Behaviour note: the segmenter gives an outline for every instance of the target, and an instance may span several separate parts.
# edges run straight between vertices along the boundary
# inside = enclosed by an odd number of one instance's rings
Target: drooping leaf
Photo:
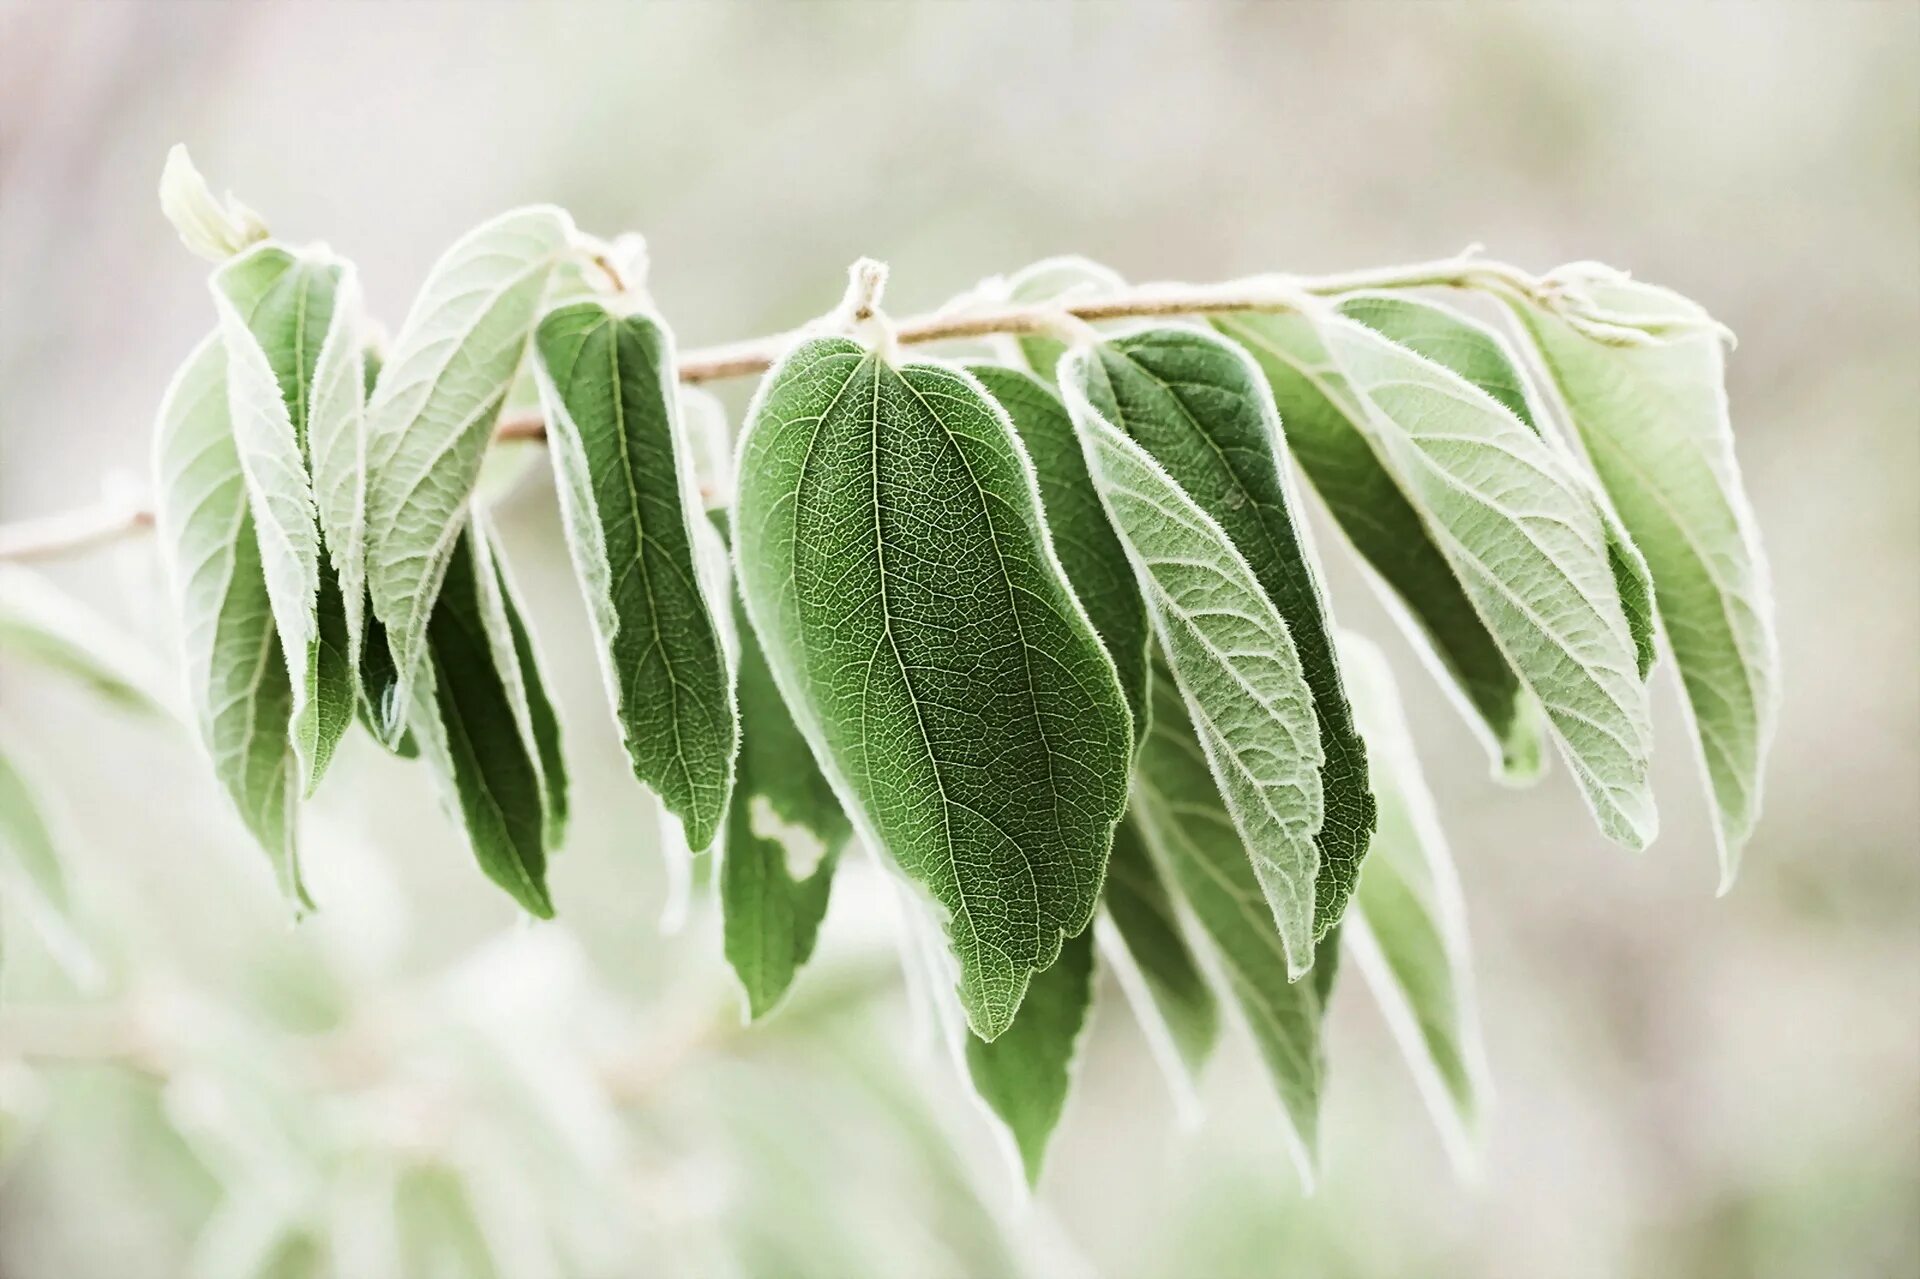
[[[110,623],[30,570],[15,565],[0,565],[0,656],[25,658],[81,682],[101,697],[125,709],[171,715],[170,699],[158,661]]]
[[[719,829],[732,785],[738,726],[715,608],[696,561],[698,527],[706,524],[678,411],[672,336],[658,319],[642,313],[621,314],[599,301],[580,301],[552,309],[540,322],[534,347],[569,546],[596,631],[603,671],[634,774],[681,820],[690,848],[705,849]]]
[[[1337,930],[1320,942],[1310,981],[1291,979],[1297,964],[1274,931],[1262,888],[1249,867],[1237,824],[1223,804],[1185,702],[1171,678],[1155,672],[1152,725],[1141,751],[1134,784],[1134,808],[1151,851],[1190,909],[1206,939],[1228,993],[1240,1009],[1286,1111],[1300,1175],[1311,1184],[1317,1161],[1319,1110],[1326,1070],[1320,1028],[1337,961]]]
[[[493,556],[496,588],[508,627],[521,697],[524,701],[525,728],[530,735],[541,770],[545,819],[545,841],[549,852],[557,849],[564,840],[569,814],[568,785],[561,725],[549,694],[536,645],[503,560],[496,550]]]
[[[1109,526],[1065,406],[1049,387],[1027,373],[1005,367],[980,364],[967,367],[1008,414],[1032,462],[1052,543],[1070,584],[1115,665],[1134,723],[1136,741],[1145,734],[1150,627],[1144,602],[1121,543]]]
[[[1088,927],[1099,891],[1114,825],[1124,807],[1132,725],[1112,663],[1071,592],[1044,533],[1034,482],[1008,420],[969,376],[941,365],[892,363],[848,339],[826,338],[801,343],[764,382],[741,445],[736,544],[739,584],[777,685],[858,829],[927,889],[943,911],[961,971],[960,995],[975,1033],[990,1040],[1010,1024],[1032,974],[1053,964],[1062,940]]]
[[[1157,461],[1177,485],[1223,530],[1246,561],[1285,625],[1310,690],[1321,749],[1320,781],[1324,815],[1314,838],[1318,854],[1313,935],[1321,937],[1339,921],[1358,876],[1375,820],[1364,746],[1354,729],[1329,628],[1329,613],[1305,527],[1296,524],[1290,481],[1283,467],[1281,426],[1258,368],[1238,347],[1207,330],[1161,326],[1080,349],[1062,365],[1062,377],[1073,381],[1104,421],[1126,434]]]
[[[1089,930],[1064,942],[1057,963],[1035,977],[1013,1023],[991,1043],[968,1036],[964,1050],[973,1088],[1003,1122],[1015,1141],[1029,1185],[1037,1185],[1048,1143],[1062,1115],[1072,1083],[1076,1058],[1093,1003],[1093,933]]]
[[[1700,752],[1715,800],[1723,886],[1732,883],[1744,844],[1760,813],[1762,776],[1778,716],[1779,662],[1769,570],[1736,461],[1724,385],[1724,360],[1716,337],[1697,332],[1648,347],[1609,347],[1579,334],[1557,318],[1530,308],[1516,307],[1601,482],[1651,570],[1657,608],[1685,688]],[[1700,325],[1706,313],[1677,294],[1593,270],[1585,287],[1609,308],[1631,315],[1674,315]]]
[[[1340,311],[1428,359],[1456,373],[1492,397],[1539,436],[1548,440],[1521,369],[1502,338],[1493,330],[1450,308],[1392,294],[1356,294],[1341,301]],[[1635,646],[1637,674],[1644,680],[1654,659],[1651,583],[1643,558],[1597,491],[1592,499],[1606,530],[1608,561]],[[1587,477],[1573,467],[1574,476],[1585,483]]]
[[[1139,974],[1143,991],[1128,993],[1151,1039],[1163,1034],[1177,1061],[1169,1063],[1190,1083],[1210,1056],[1218,1035],[1218,1010],[1215,998],[1181,930],[1177,909],[1168,887],[1144,843],[1137,814],[1130,814],[1116,829],[1102,905],[1134,971]]]
[[[392,661],[391,651],[385,640],[385,629],[371,611],[364,612],[365,635],[361,647],[359,718],[367,730],[381,745],[400,758],[411,759],[418,757],[419,750],[410,728],[396,740],[387,739],[385,727],[397,713],[398,679]]]
[[[1487,743],[1498,774],[1515,782],[1537,776],[1543,764],[1541,713],[1458,580],[1436,536],[1371,441],[1364,413],[1309,319],[1301,315],[1248,313],[1217,317],[1214,325],[1251,353],[1269,382],[1289,449],[1349,542],[1371,569],[1396,617],[1432,664],[1467,719]]]
[[[1542,703],[1562,752],[1606,836],[1633,849],[1646,846],[1658,828],[1647,775],[1651,733],[1646,691],[1639,677],[1636,648],[1614,574],[1606,524],[1586,484],[1562,456],[1498,401],[1458,375],[1350,318],[1329,312],[1318,315],[1320,335],[1366,412],[1369,434],[1418,507],[1511,664]]]
[[[454,547],[427,633],[429,664],[414,685],[410,733],[441,779],[451,808],[460,819],[473,852],[483,871],[535,917],[550,918],[554,912],[545,882],[548,823],[545,781],[537,747],[529,735],[516,672],[503,667],[501,656],[513,656],[512,632],[494,582],[493,555],[481,526],[468,521]]]
[[[338,281],[330,320],[313,367],[302,426],[327,565],[322,569],[322,634],[327,634],[327,613],[336,599],[347,642],[346,663],[356,677],[362,661],[361,646],[366,629],[365,516],[368,457],[366,397],[376,363],[362,346],[359,328],[362,304],[356,272],[347,264]]]
[[[1311,694],[1285,623],[1232,540],[1137,442],[1107,421],[1088,401],[1071,371],[1062,386],[1081,438],[1090,474],[1135,569],[1175,685],[1194,721],[1224,804],[1236,827],[1297,979],[1313,962],[1319,852],[1313,839],[1322,822],[1321,750]],[[1155,688],[1149,722],[1167,700]]]
[[[0,905],[16,904],[46,945],[49,953],[74,980],[88,983],[98,974],[98,963],[76,925],[61,849],[29,777],[0,749]]]
[[[1083,257],[1067,255],[1040,260],[1014,273],[1006,282],[1008,302],[1024,304],[1091,298],[1120,289],[1124,282],[1115,271]],[[1059,361],[1068,349],[1066,343],[1050,334],[1018,334],[1012,342],[1026,368],[1049,386],[1056,381]]]
[[[1370,746],[1381,804],[1380,827],[1357,894],[1358,911],[1345,928],[1346,941],[1404,1053],[1453,1160],[1464,1171],[1474,1167],[1479,1123],[1489,1092],[1484,1047],[1474,995],[1464,903],[1448,844],[1440,827],[1385,658],[1368,640],[1349,633],[1340,637],[1357,718]]]
[[[424,651],[428,621],[497,417],[522,359],[552,272],[572,242],[572,224],[565,213],[549,206],[511,211],[480,226],[455,243],[434,266],[394,340],[367,408],[368,468],[366,511],[367,580],[373,610],[385,626],[397,680],[399,706],[412,705],[411,684]],[[405,718],[383,725],[390,741],[403,731]]]
[[[851,825],[787,708],[741,605],[735,604],[740,646],[738,689],[741,737],[735,786],[729,809],[719,871],[719,890],[726,956],[746,996],[749,1018],[758,1019],[777,1007],[811,954],[826,910],[837,860],[851,833]]]
[[[196,347],[171,383],[160,409],[156,443],[157,530],[170,570],[182,640],[190,704],[218,778],[252,834],[267,853],[284,893],[300,908],[311,907],[300,878],[296,841],[297,763],[288,733],[294,698],[282,659],[228,408],[225,353],[216,336]]]

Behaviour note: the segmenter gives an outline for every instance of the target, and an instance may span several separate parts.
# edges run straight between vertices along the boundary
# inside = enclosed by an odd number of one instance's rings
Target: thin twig
[[[1212,286],[1154,285],[1061,302],[930,313],[894,322],[891,330],[898,343],[912,345],[980,337],[1057,331],[1063,316],[1086,322],[1252,312],[1299,311],[1303,296],[1327,297],[1369,289],[1459,288],[1541,297],[1540,281],[1515,268],[1465,254],[1433,262],[1313,277],[1273,277]],[[82,552],[152,527],[154,513],[123,502],[86,508],[39,519],[0,526],[0,561],[28,561]],[[677,366],[680,382],[696,384],[759,374],[770,368],[790,346],[816,330],[806,328],[683,353]],[[536,410],[506,414],[497,425],[498,440],[543,440],[546,426]]]

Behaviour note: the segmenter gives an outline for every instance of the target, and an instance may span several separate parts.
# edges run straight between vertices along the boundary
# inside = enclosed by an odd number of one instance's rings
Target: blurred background
[[[889,260],[892,309],[912,312],[1045,254],[1081,252],[1140,280],[1322,271],[1444,256],[1473,241],[1530,270],[1595,257],[1698,298],[1740,335],[1730,387],[1741,458],[1778,582],[1788,694],[1762,822],[1735,892],[1716,900],[1712,846],[1673,688],[1657,700],[1663,838],[1638,858],[1602,843],[1561,769],[1534,791],[1506,792],[1353,571],[1335,564],[1334,607],[1394,656],[1466,887],[1496,1091],[1479,1185],[1454,1177],[1376,1009],[1350,978],[1333,1012],[1324,1185],[1307,1199],[1284,1157],[1278,1106],[1243,1042],[1214,1061],[1198,1127],[1183,1126],[1124,1005],[1103,989],[1077,1092],[1031,1204],[902,991],[886,894],[864,873],[842,875],[818,960],[769,1024],[746,1030],[703,903],[674,934],[651,802],[624,769],[540,460],[496,509],[565,714],[577,818],[552,880],[562,922],[529,928],[479,875],[420,777],[353,736],[306,824],[317,916],[295,930],[185,735],[118,715],[28,667],[0,664],[0,732],[42,775],[109,978],[86,992],[9,935],[0,1022],[39,1046],[34,1063],[0,1063],[0,1276],[11,1279],[271,1274],[825,1276],[1870,1276],[1920,1273],[1920,12],[1912,3],[1573,5],[346,4],[34,3],[0,2],[0,520],[26,519],[144,487],[152,414],[172,369],[211,323],[203,273],[157,212],[159,164],[174,141],[292,240],[323,239],[358,262],[373,308],[394,324],[434,256],[466,227],[517,202],[561,202],[591,231],[647,234],[657,301],[690,345],[782,329],[832,307],[854,256]],[[136,539],[46,570],[157,654],[170,653],[154,548]]]

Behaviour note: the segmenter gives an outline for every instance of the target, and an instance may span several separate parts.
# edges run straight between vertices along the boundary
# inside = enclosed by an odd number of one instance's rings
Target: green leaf
[[[1605,835],[1629,848],[1645,847],[1658,829],[1647,773],[1652,738],[1647,698],[1609,552],[1610,534],[1588,486],[1560,455],[1505,406],[1458,375],[1345,316],[1329,312],[1318,316],[1321,336],[1362,405],[1373,440],[1419,508],[1510,662],[1544,706],[1559,745]]]
[[[1743,846],[1760,814],[1763,772],[1779,712],[1779,660],[1769,570],[1736,460],[1724,386],[1724,362],[1718,340],[1704,333],[1646,347],[1608,347],[1577,333],[1557,318],[1527,307],[1515,308],[1533,340],[1589,459],[1651,570],[1658,612],[1685,688],[1701,757],[1715,798],[1723,888],[1732,883]],[[1677,313],[1703,324],[1705,312],[1676,294],[1595,271],[1587,290],[1610,309],[1629,314]]]
[[[311,906],[300,877],[296,840],[297,764],[288,733],[294,698],[281,654],[228,408],[225,353],[216,336],[208,338],[188,357],[169,387],[160,409],[156,442],[157,530],[171,570],[191,705],[218,778],[252,834],[266,851],[283,891],[301,909]]]
[[[116,627],[30,570],[12,565],[0,565],[0,653],[26,658],[80,682],[101,697],[125,709],[172,715],[165,677],[152,657]]]
[[[1311,1184],[1317,1162],[1318,1122],[1325,1069],[1320,1027],[1337,962],[1337,930],[1320,942],[1311,980],[1293,981],[1294,960],[1272,928],[1262,888],[1249,868],[1238,826],[1221,802],[1208,759],[1173,680],[1155,673],[1152,726],[1140,753],[1134,784],[1134,808],[1150,849],[1187,905],[1207,942],[1225,987],[1242,1012],[1286,1112],[1299,1174]]]
[[[1286,627],[1311,695],[1323,758],[1319,772],[1324,815],[1314,838],[1318,853],[1314,914],[1315,940],[1337,924],[1358,876],[1375,820],[1364,747],[1353,725],[1328,624],[1328,611],[1310,543],[1295,522],[1290,482],[1283,469],[1281,425],[1257,367],[1238,347],[1205,329],[1156,327],[1102,343],[1071,356],[1061,369],[1105,420],[1142,447],[1235,544]]]
[[[410,729],[395,740],[387,740],[385,727],[397,712],[398,682],[384,628],[371,611],[364,612],[365,635],[361,647],[359,718],[371,736],[394,755],[406,759],[418,758],[419,750]]]
[[[1211,990],[1182,933],[1175,901],[1144,843],[1137,814],[1130,814],[1116,829],[1102,904],[1124,956],[1112,964],[1156,1053],[1172,1057],[1162,1063],[1172,1077],[1190,1086],[1208,1059],[1218,1038],[1218,1008]],[[1134,990],[1133,974],[1139,977],[1139,990]]]
[[[1247,314],[1217,317],[1215,326],[1250,352],[1267,378],[1285,433],[1287,445],[1351,545],[1371,569],[1395,616],[1442,679],[1467,719],[1487,744],[1499,776],[1516,781],[1537,777],[1543,764],[1541,713],[1455,575],[1437,537],[1369,438],[1364,412],[1308,318],[1295,314]]]
[[[1341,312],[1432,361],[1455,372],[1492,397],[1544,440],[1554,443],[1544,431],[1519,365],[1498,333],[1448,308],[1391,294],[1357,294],[1340,303]],[[1637,674],[1644,680],[1654,659],[1651,583],[1643,558],[1598,492],[1593,495],[1594,505],[1606,527],[1608,561],[1635,646]],[[1572,473],[1584,483],[1588,478],[1575,467]]]
[[[851,833],[850,823],[780,695],[767,661],[740,605],[736,604],[736,626],[740,642],[738,697],[742,727],[737,772],[718,874],[726,956],[742,987],[750,1018],[759,1019],[777,1007],[811,954],[826,910],[836,862]]]
[[[511,639],[513,669],[517,679],[516,715],[524,720],[523,731],[533,742],[541,773],[545,820],[544,839],[549,852],[558,848],[564,840],[569,815],[568,786],[561,725],[549,694],[536,647],[517,594],[506,571],[505,562],[496,550],[493,556],[496,589]]]
[[[516,669],[511,667],[514,639],[496,583],[493,554],[482,526],[468,521],[454,547],[427,633],[429,664],[413,688],[412,735],[439,776],[482,870],[534,916],[548,919],[554,913],[545,882],[548,819],[545,782],[538,750],[530,738]]]
[[[330,320],[314,364],[305,406],[304,434],[318,520],[328,560],[322,571],[322,632],[332,600],[338,600],[339,623],[346,635],[346,662],[355,679],[362,663],[361,645],[366,628],[365,515],[368,457],[366,397],[376,363],[361,344],[359,325],[363,307],[356,271],[344,263]]]
[[[1093,1002],[1093,948],[1091,930],[1064,941],[1058,962],[1035,977],[1012,1025],[990,1043],[968,1036],[965,1046],[966,1061],[974,1089],[1005,1125],[1015,1142],[1030,1186],[1038,1183],[1048,1143],[1063,1113],[1072,1081],[1076,1060]]]
[[[1292,964],[1291,976],[1301,977],[1313,963],[1315,892],[1320,857],[1314,839],[1323,817],[1320,769],[1323,761],[1312,698],[1286,625],[1233,541],[1137,442],[1108,422],[1088,401],[1071,370],[1062,386],[1080,434],[1090,474],[1132,562],[1179,693],[1198,725],[1207,760]],[[1149,722],[1168,700],[1155,688]]]
[[[1080,256],[1067,255],[1040,260],[1013,274],[1006,282],[1007,300],[1017,305],[1095,297],[1119,289],[1125,282],[1114,270]],[[1012,341],[1022,363],[1046,385],[1056,382],[1058,365],[1068,348],[1066,343],[1048,334],[1018,334]]]
[[[1340,637],[1356,713],[1371,750],[1380,802],[1380,826],[1357,895],[1358,910],[1345,929],[1347,944],[1400,1045],[1454,1162],[1464,1172],[1475,1167],[1479,1123],[1489,1092],[1481,1028],[1474,998],[1464,901],[1450,851],[1423,777],[1390,670],[1381,652],[1364,638],[1349,633]]]
[[[514,381],[552,273],[573,242],[572,221],[559,209],[541,206],[513,211],[489,221],[456,242],[432,269],[395,339],[367,409],[369,475],[366,501],[367,577],[373,610],[385,627],[398,682],[398,706],[412,705],[411,686],[425,649],[428,621],[501,405]],[[391,741],[405,728],[402,718],[383,725]]]
[[[552,309],[539,323],[534,349],[568,543],[598,637],[602,668],[633,771],[682,822],[691,849],[710,845],[725,814],[739,732],[716,610],[696,562],[697,527],[707,523],[693,480],[691,454],[679,421],[672,337],[657,317],[620,313],[599,301],[582,301]]]
[[[292,738],[305,791],[311,794],[352,719],[355,695],[347,611],[323,546],[305,448],[314,373],[330,329],[345,265],[321,255],[297,255],[273,242],[264,242],[219,268],[211,279],[226,357],[230,417],[255,523],[270,600],[293,691]]]
[[[0,903],[17,903],[56,961],[75,980],[84,984],[97,980],[99,964],[77,928],[59,843],[35,795],[35,786],[4,750],[0,750]]]
[[[1068,581],[1112,659],[1133,718],[1136,742],[1146,731],[1148,660],[1151,634],[1146,608],[1124,549],[1108,523],[1065,406],[1049,387],[1029,374],[997,365],[968,365],[968,369],[1007,412],[1034,467],[1048,532]]]
[[[1089,926],[1103,877],[1112,831],[1124,807],[1132,725],[1112,663],[1068,587],[1044,530],[1034,480],[1008,420],[971,377],[940,365],[891,363],[848,339],[826,338],[802,342],[769,376],[759,393],[740,451],[737,543],[740,588],[777,685],[858,830],[928,890],[943,911],[961,971],[960,994],[975,1033],[990,1040],[1011,1024],[1031,976],[1053,964],[1062,941]]]

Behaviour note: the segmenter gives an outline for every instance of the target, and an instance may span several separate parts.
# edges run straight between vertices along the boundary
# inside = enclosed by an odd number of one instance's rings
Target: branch
[[[913,345],[990,336],[1056,332],[1064,316],[1083,322],[1257,312],[1272,313],[1298,312],[1307,297],[1330,297],[1357,291],[1433,288],[1471,289],[1527,297],[1553,307],[1555,294],[1537,278],[1505,264],[1480,259],[1471,252],[1427,263],[1313,277],[1273,276],[1218,285],[1151,285],[1080,299],[1025,305],[939,311],[894,322],[891,332],[899,344]],[[104,504],[29,521],[0,525],[0,562],[38,560],[86,551],[153,527],[153,511],[125,503]],[[697,384],[759,374],[770,368],[788,348],[817,329],[800,329],[683,353],[677,370],[682,383]],[[496,430],[498,440],[544,440],[546,425],[536,410],[503,415]]]

